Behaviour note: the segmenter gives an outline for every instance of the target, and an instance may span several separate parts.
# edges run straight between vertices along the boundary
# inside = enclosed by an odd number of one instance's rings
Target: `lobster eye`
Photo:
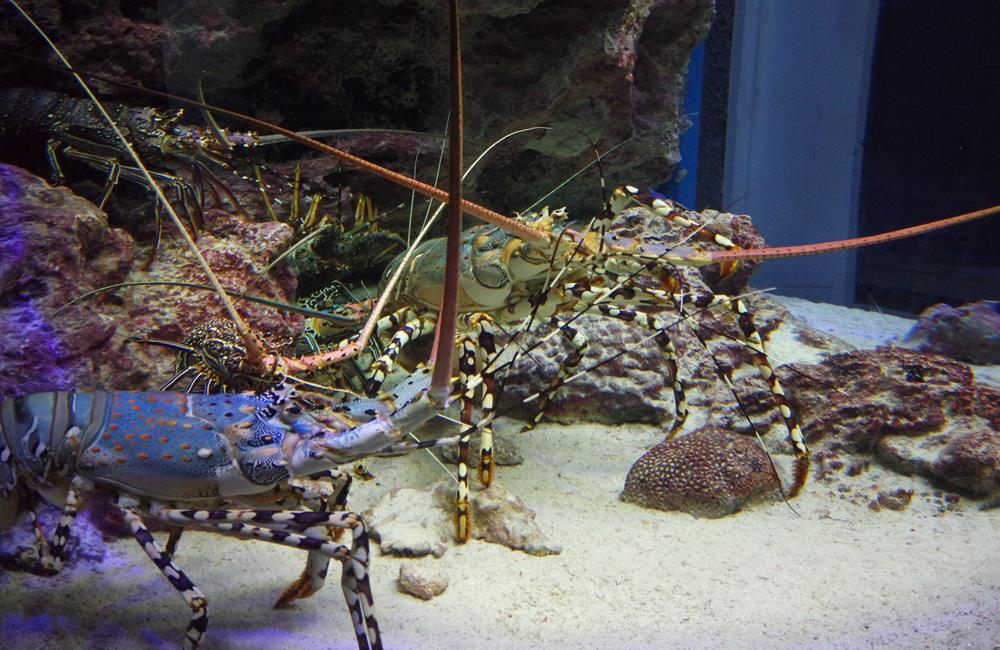
[[[274,440],[273,436],[269,434],[265,434],[261,439],[264,444],[272,444]]]
[[[476,281],[488,288],[495,289],[501,288],[510,284],[511,280],[503,265],[499,263],[491,263],[479,266],[474,266],[472,270]]]

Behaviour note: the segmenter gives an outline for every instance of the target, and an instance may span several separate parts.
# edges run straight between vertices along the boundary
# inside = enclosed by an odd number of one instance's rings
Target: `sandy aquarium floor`
[[[712,520],[645,509],[618,501],[624,478],[633,461],[663,435],[649,426],[545,425],[517,439],[526,460],[521,466],[500,468],[499,482],[537,511],[537,522],[563,553],[540,558],[476,540],[460,548],[451,544],[443,557],[418,560],[434,564],[451,579],[446,592],[428,602],[398,592],[396,581],[401,559],[375,554],[371,570],[377,610],[386,647],[395,648],[775,648],[998,648],[1000,639],[1000,508],[982,512],[964,498],[957,510],[941,512],[929,486],[918,481],[884,474],[876,465],[867,478],[916,488],[908,510],[875,512],[826,485],[813,483],[789,506],[779,501],[759,504],[733,516]],[[170,648],[179,642],[189,611],[132,540],[112,542],[102,563],[80,561],[53,579],[9,572],[0,574],[0,648]],[[210,625],[205,647],[220,650],[354,648],[348,615],[335,578],[320,593],[287,609],[272,610],[273,600],[300,571],[304,555],[294,550],[191,531],[186,533],[175,560],[210,598]],[[350,504],[362,511],[392,487],[422,487],[442,478],[440,470],[423,454],[405,459],[378,459],[371,466],[377,480],[355,484]],[[500,422],[499,427],[515,431],[519,423]]]

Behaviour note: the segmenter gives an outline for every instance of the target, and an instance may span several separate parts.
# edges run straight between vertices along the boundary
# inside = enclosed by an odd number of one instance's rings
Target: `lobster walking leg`
[[[497,384],[492,366],[497,353],[494,331],[492,326],[493,320],[489,314],[481,313],[475,313],[467,315],[468,330],[476,332],[477,370],[483,386],[482,390],[480,436],[480,461],[479,470],[481,483],[487,487],[491,485],[494,473],[493,440],[492,420],[497,394]]]
[[[368,571],[370,552],[367,528],[360,516],[350,512],[317,512],[305,510],[289,510],[285,511],[232,509],[212,510],[178,509],[155,505],[149,510],[152,516],[167,524],[201,528],[224,534],[267,541],[294,548],[304,549],[344,563],[341,585],[350,610],[360,650],[378,650],[382,648],[379,628],[373,612],[373,600]],[[317,527],[349,528],[352,532],[352,543],[350,547],[312,536],[307,532]]]
[[[290,484],[290,490],[296,497],[297,503],[310,510],[318,512],[344,512],[352,480],[351,474],[336,468],[308,477],[314,481],[323,480],[333,483],[333,492],[317,492],[314,487]],[[317,551],[310,551],[302,573],[279,597],[275,603],[274,608],[282,607],[297,599],[307,598],[321,589],[328,574],[329,557]],[[337,542],[343,528],[336,528],[331,535],[329,528],[321,526],[305,530],[306,535]]]
[[[789,497],[795,497],[804,486],[808,477],[810,458],[799,424],[786,400],[784,391],[768,359],[762,338],[754,325],[751,314],[742,300],[737,298],[728,301],[752,355],[752,361],[761,376],[767,383],[773,398],[777,404],[788,432],[794,452],[796,464],[793,483],[789,490]]]
[[[538,397],[535,401],[535,411],[523,428],[522,433],[531,430],[541,421],[545,414],[546,409],[555,391],[564,383],[566,379],[579,365],[589,345],[587,338],[577,329],[573,327],[568,323],[561,323],[558,317],[554,316],[549,319],[549,324],[556,328],[571,348],[570,352],[560,362],[556,374],[551,377],[548,386],[538,393]]]
[[[672,437],[683,428],[689,414],[685,384],[679,373],[676,349],[667,332],[669,326],[652,314],[628,309],[612,305],[599,305],[599,311],[604,315],[627,322],[636,322],[644,327],[649,331],[656,333],[654,340],[664,356],[669,382],[670,380],[674,400],[675,418],[667,437]]]
[[[80,498],[82,490],[88,482],[77,478],[72,483],[66,494],[63,510],[56,527],[53,542],[50,548],[50,555],[51,571],[58,572],[61,568],[71,529],[79,509]],[[42,569],[46,569],[46,562],[43,556],[42,561]]]
[[[117,504],[135,539],[165,577],[181,595],[192,610],[192,615],[185,632],[184,647],[192,650],[198,647],[208,625],[207,600],[205,596],[180,568],[175,565],[169,556],[164,553],[142,521],[138,511],[138,502],[128,497],[123,496],[118,499]]]

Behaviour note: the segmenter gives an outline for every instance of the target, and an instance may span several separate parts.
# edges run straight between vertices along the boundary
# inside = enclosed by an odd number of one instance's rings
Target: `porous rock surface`
[[[921,476],[946,487],[976,497],[994,497],[1000,494],[1000,450],[996,431],[1000,430],[1000,389],[975,383],[969,366],[942,356],[923,354],[896,346],[834,355],[819,364],[795,364],[790,368],[779,372],[814,456],[821,461],[818,477],[844,470],[847,475],[862,473],[857,457],[873,457],[880,465],[897,472]]]
[[[649,508],[684,511],[701,517],[719,517],[736,512],[754,499],[777,492],[778,481],[766,453],[755,439],[731,434],[720,428],[705,427],[656,445],[637,460],[629,470],[621,497],[625,501]]]
[[[173,353],[165,349],[128,342],[128,336],[180,340],[185,332],[204,319],[223,316],[219,302],[202,291],[160,287],[135,287],[103,293],[60,311],[61,307],[90,290],[120,282],[166,280],[207,283],[192,257],[167,223],[156,260],[148,272],[140,270],[150,247],[138,248],[131,236],[121,229],[109,227],[106,216],[90,203],[17,167],[0,164],[0,323],[0,394],[5,397],[47,390],[155,389],[173,374]],[[287,270],[257,279],[273,252],[286,244],[291,231],[278,223],[249,223],[221,211],[208,211],[196,242],[225,287],[283,300],[294,293],[295,279]],[[243,304],[238,308],[255,326],[281,336],[294,332],[300,321],[256,305]]]
[[[298,129],[409,129],[428,133],[428,138],[396,133],[347,134],[338,141],[344,148],[411,171],[415,152],[436,148],[446,123],[448,88],[446,5],[434,0],[388,0],[330,5],[299,0],[271,3],[172,1],[165,4],[27,0],[22,4],[63,48],[76,67],[155,89],[193,96],[197,78],[208,69],[213,74],[204,81],[210,101]],[[549,128],[518,137],[475,169],[467,187],[471,197],[503,211],[522,209],[593,158],[592,140],[602,152],[632,136],[632,141],[602,164],[612,183],[656,183],[667,179],[679,159],[678,136],[689,124],[682,107],[689,52],[707,33],[713,14],[714,0],[519,0],[515,2],[464,2],[462,8],[466,151],[477,154],[505,133],[532,125]],[[66,74],[7,56],[0,71],[12,84],[78,91]],[[6,6],[0,8],[0,47],[47,58],[49,53],[22,19]],[[595,212],[596,179],[585,178],[562,191],[555,200],[588,217]],[[95,79],[97,90],[136,105],[155,104],[157,99]],[[421,178],[433,178],[434,155],[425,155]],[[359,176],[362,191],[386,187]],[[387,197],[380,204],[395,205],[396,199]]]
[[[390,491],[364,514],[374,539],[380,543],[380,550],[384,553],[409,557],[418,557],[432,554],[439,557],[447,551],[446,543],[454,537],[455,485],[449,482],[439,482],[426,489],[401,488]],[[533,555],[547,555],[561,552],[561,546],[549,541],[535,520],[535,512],[526,506],[522,500],[511,494],[495,480],[490,488],[470,493],[470,505],[473,538],[501,545]]]
[[[444,592],[449,583],[448,577],[438,568],[425,562],[408,561],[401,564],[399,573],[398,586],[400,591],[424,600],[429,600]]]
[[[931,306],[921,314],[918,320],[901,344],[921,352],[940,354],[962,361],[978,364],[1000,364],[1000,301],[979,301],[955,307],[943,303]]]
[[[571,323],[589,341],[581,369],[606,359],[611,360],[560,388],[546,410],[546,418],[561,422],[588,421],[609,423],[636,422],[658,423],[671,419],[674,408],[666,361],[647,329],[635,323],[618,320],[591,310]],[[667,331],[677,351],[681,376],[690,388],[689,399],[692,409],[710,408],[714,404],[732,405],[733,397],[718,378],[716,365],[698,337],[707,343],[720,366],[727,371],[746,369],[749,362],[739,329],[726,305],[702,312],[690,306],[684,319],[669,304],[656,313],[660,320],[671,327]],[[499,408],[519,410],[525,417],[533,413],[531,404],[521,407],[522,401],[557,373],[558,362],[572,350],[561,334],[548,339],[510,371]],[[643,249],[655,254],[682,241],[691,229],[673,225],[646,208],[638,207],[623,211],[610,229],[612,240],[625,245],[641,235]],[[731,295],[743,293],[756,263],[746,261],[721,278],[718,265],[700,268],[678,267],[685,291],[698,295],[711,293]],[[707,211],[687,214],[689,218],[709,224],[744,248],[762,247],[766,243],[747,216]],[[741,394],[759,421],[772,421],[774,404],[767,396],[767,385],[751,370],[739,374]],[[743,299],[753,312],[756,328],[764,337],[789,315],[782,306],[759,295]],[[721,414],[709,422],[741,432],[746,430],[745,418]],[[529,348],[550,331],[549,326],[536,324],[524,339],[524,345]],[[657,287],[656,278],[641,277],[636,280],[642,286]]]

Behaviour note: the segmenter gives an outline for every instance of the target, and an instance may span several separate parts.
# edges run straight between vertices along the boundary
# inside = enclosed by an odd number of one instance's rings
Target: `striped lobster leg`
[[[483,485],[489,486],[492,482],[495,471],[493,452],[493,434],[491,420],[495,405],[496,382],[492,370],[487,369],[496,354],[495,338],[492,327],[492,317],[484,312],[460,313],[459,318],[463,332],[459,338],[461,353],[459,357],[459,384],[462,390],[460,420],[464,427],[458,443],[458,485],[456,497],[456,539],[461,542],[467,541],[471,538],[472,524],[470,517],[468,466],[474,407],[477,395],[482,389],[480,436],[480,478]]]
[[[331,469],[309,477],[311,484],[304,484],[296,479],[289,482],[289,490],[295,496],[294,503],[300,507],[317,512],[344,512],[352,481],[351,473],[336,469]],[[294,600],[310,597],[322,588],[328,573],[329,557],[318,551],[309,551],[303,572],[279,597],[275,603],[274,608],[286,606]],[[339,542],[343,528],[336,528],[332,530],[328,527],[321,526],[306,530],[306,535],[335,542]]]
[[[263,510],[225,509],[213,510],[177,509],[154,503],[149,510],[150,515],[160,521],[170,525],[199,528],[233,536],[266,541],[293,548],[303,549],[344,563],[341,585],[351,613],[359,650],[382,650],[379,627],[373,612],[373,600],[368,571],[370,556],[368,529],[360,516],[351,512],[317,512],[306,510]],[[325,532],[316,531],[330,528],[346,528],[352,530],[352,542],[349,546],[328,541]],[[168,571],[161,566],[161,570],[188,601],[188,597]],[[306,569],[320,571],[321,565],[310,558]],[[162,564],[147,550],[158,566]],[[177,568],[167,559],[170,567]]]
[[[141,519],[138,500],[122,494],[117,500],[117,504],[136,541],[170,583],[180,594],[192,611],[192,615],[185,631],[184,649],[193,649],[199,646],[208,626],[207,599],[200,590],[160,547]]]

